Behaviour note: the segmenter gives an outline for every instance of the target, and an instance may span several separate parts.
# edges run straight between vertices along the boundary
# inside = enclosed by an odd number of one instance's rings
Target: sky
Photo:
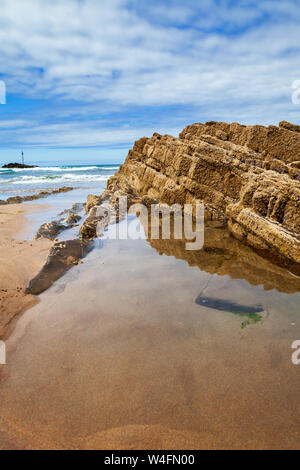
[[[6,86],[6,104],[0,104],[0,163],[18,160],[22,149],[28,162],[74,161],[81,163],[122,163],[135,140],[145,135],[149,137],[155,132],[177,135],[188,124],[210,120],[270,125],[283,120],[300,123],[300,105],[292,101],[293,85],[298,79],[300,88],[300,45],[299,41],[300,1],[296,0],[200,0],[0,0],[0,99]]]

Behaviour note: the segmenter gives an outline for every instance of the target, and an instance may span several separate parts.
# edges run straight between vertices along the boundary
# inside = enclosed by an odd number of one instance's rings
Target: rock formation
[[[58,221],[51,221],[53,222],[46,223],[40,226],[38,230],[35,238],[37,239],[44,238],[53,239],[60,233],[68,228],[68,227],[62,224]]]
[[[300,127],[284,121],[277,126],[246,126],[235,123],[230,124],[212,121],[205,124],[197,123],[186,127],[177,138],[167,135],[162,136],[156,133],[150,138],[143,137],[135,143],[126,160],[115,175],[109,179],[105,196],[125,193],[135,197],[141,197],[146,201],[158,201],[169,204],[193,204],[197,201],[204,202],[206,219],[217,220],[226,226],[233,236],[261,252],[287,265],[297,273],[300,269]]]
[[[30,195],[22,197],[18,196],[14,196],[9,198],[5,201],[6,200],[0,200],[0,205],[13,204],[19,204],[24,202],[33,201],[41,198],[45,198],[53,194],[66,193],[76,188],[70,187],[60,187],[62,188],[46,191],[41,191],[37,194]]]
[[[70,226],[71,226],[78,223],[81,219],[82,217],[78,214],[74,213],[73,211],[69,211],[66,220],[66,224]]]
[[[29,165],[17,163],[10,163],[5,165],[1,168],[6,169],[15,169],[13,168],[22,169],[27,169],[36,168],[39,166],[33,165]]]
[[[78,263],[80,259],[84,258],[91,249],[92,245],[88,241],[76,239],[59,242],[53,245],[49,252],[47,260],[40,272],[31,280],[26,288],[25,293],[33,295],[38,295],[48,289],[49,287],[72,267]]]
[[[60,213],[59,216],[63,216],[65,217],[41,225],[38,230],[35,239],[43,238],[47,238],[52,240],[58,235],[62,232],[77,225],[77,223],[83,218],[79,213],[83,211],[84,205],[80,203],[75,203],[70,211],[67,209]]]

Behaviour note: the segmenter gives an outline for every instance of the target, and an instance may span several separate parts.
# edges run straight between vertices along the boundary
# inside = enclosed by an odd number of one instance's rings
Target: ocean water
[[[60,165],[47,165],[29,169],[0,169],[0,199],[4,199],[17,195],[23,195],[35,193],[41,190],[52,189],[58,188],[62,186],[70,186],[85,189],[103,187],[110,176],[118,170],[119,164],[103,165],[80,165],[72,164],[59,166]]]

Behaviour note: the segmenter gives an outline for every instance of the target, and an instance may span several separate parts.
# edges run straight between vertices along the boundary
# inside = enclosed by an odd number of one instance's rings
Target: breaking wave
[[[84,174],[76,175],[69,173],[61,175],[57,175],[33,176],[23,176],[10,180],[10,183],[15,184],[40,184],[52,182],[58,183],[77,182],[85,182],[89,181],[93,182],[100,181],[107,181],[111,175],[96,175]]]

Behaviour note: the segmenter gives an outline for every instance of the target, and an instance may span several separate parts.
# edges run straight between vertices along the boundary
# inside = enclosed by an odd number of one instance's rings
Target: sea
[[[17,195],[33,194],[41,190],[54,189],[64,186],[70,186],[83,189],[101,189],[105,187],[106,182],[112,174],[118,170],[119,166],[118,164],[103,165],[99,164],[82,165],[72,164],[63,165],[54,164],[25,169],[0,169],[0,200]]]

